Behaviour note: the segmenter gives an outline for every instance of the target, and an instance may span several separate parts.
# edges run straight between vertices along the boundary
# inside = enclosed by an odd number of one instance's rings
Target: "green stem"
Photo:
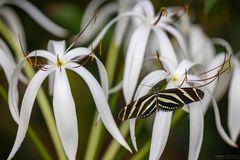
[[[110,160],[114,159],[114,158],[121,146],[115,141],[111,141],[110,146],[109,144],[108,148],[103,157],[103,160]],[[126,137],[129,132],[129,125],[128,121],[126,121],[122,123],[120,127],[120,130],[124,138],[125,137]]]
[[[52,111],[51,111],[49,102],[42,88],[40,88],[37,98],[38,104],[39,102],[40,109],[42,113],[51,137],[58,156],[58,159],[62,160],[66,160],[66,158],[64,150],[58,134]],[[20,59],[24,58],[22,53],[21,50],[19,43],[18,43],[13,35],[6,25],[5,25],[3,21],[0,21],[0,33],[8,43],[11,47],[14,52],[18,58],[19,59]],[[29,79],[31,79],[34,75],[34,71],[30,66],[26,65],[24,67],[25,72]]]
[[[46,149],[45,148],[43,144],[38,136],[32,127],[29,124],[28,133],[28,134],[30,138],[37,148],[40,153],[40,154],[44,160],[50,160],[52,159],[50,155]],[[7,91],[3,88],[1,84],[0,85],[0,94],[6,102],[7,104],[8,102],[8,98]]]
[[[8,103],[8,96],[6,91],[2,85],[0,83],[0,94],[7,103]]]
[[[150,148],[151,140],[148,140],[144,146],[132,157],[132,160],[141,160],[145,158],[149,152]],[[172,119],[171,127],[172,127],[177,124],[183,115],[184,111],[180,110],[179,110],[177,111],[176,111]]]
[[[96,122],[98,114],[99,113],[95,113],[91,130],[89,140],[85,157],[85,160],[94,160],[98,153],[98,149],[100,144],[101,138],[103,136],[101,136],[104,131],[104,128],[102,123],[100,122],[96,127]],[[109,82],[109,86],[112,86],[114,78],[114,74],[117,62],[118,55],[119,51],[119,49],[115,44],[115,38],[113,37],[112,41],[111,39],[110,47],[108,53],[106,64],[106,68],[108,75]],[[115,100],[110,99],[110,103],[116,103]],[[115,104],[113,105],[110,104],[110,106],[116,106]]]
[[[45,148],[38,136],[34,130],[30,125],[28,128],[28,132],[27,132],[29,136],[37,148],[41,155],[44,160],[52,160],[51,156],[50,155],[46,149]]]

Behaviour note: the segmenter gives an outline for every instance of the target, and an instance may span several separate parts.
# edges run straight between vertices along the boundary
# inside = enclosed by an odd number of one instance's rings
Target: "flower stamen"
[[[160,20],[162,16],[167,16],[167,8],[166,7],[162,7],[160,10],[160,14],[158,18],[154,23],[153,25],[156,25]]]

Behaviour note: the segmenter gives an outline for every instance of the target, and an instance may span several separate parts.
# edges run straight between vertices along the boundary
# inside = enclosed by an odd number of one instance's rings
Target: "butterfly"
[[[134,101],[133,101],[120,110],[118,117],[121,121],[122,121],[133,118],[144,118],[149,116],[155,112],[158,111],[166,111],[164,112],[173,111],[183,107],[184,105],[188,104],[202,100],[204,96],[204,92],[202,90],[192,87],[179,88],[167,89],[159,91],[158,86],[154,86],[147,95],[144,96]]]

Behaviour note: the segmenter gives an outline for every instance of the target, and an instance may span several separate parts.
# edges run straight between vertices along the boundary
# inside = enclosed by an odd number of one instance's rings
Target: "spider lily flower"
[[[149,158],[150,160],[159,159],[165,147],[170,129],[172,116],[172,112],[164,112],[160,111],[156,113],[153,128],[152,135],[152,139],[150,153]],[[195,64],[187,60],[183,60],[176,68],[172,67],[168,67],[171,74],[162,70],[153,71],[146,76],[141,82],[141,84],[154,85],[160,81],[164,80],[164,79],[168,81],[168,85],[167,85],[166,89],[178,87],[182,82],[186,70],[188,70],[194,66]],[[198,107],[202,104],[200,102],[198,103],[190,104],[189,110],[190,118],[190,134],[189,155],[189,159],[196,159],[199,154],[202,142],[203,134],[203,116],[201,111],[201,107]],[[132,141],[136,150],[137,148],[135,137],[135,125],[136,119],[130,119],[130,129]],[[139,85],[135,95],[135,99],[147,94],[150,89],[143,86]]]
[[[92,0],[86,9],[82,19],[82,22],[80,30],[83,30],[91,17],[90,17],[95,11],[97,16],[96,22],[88,27],[82,35],[81,39],[78,42],[82,44],[87,42],[91,40],[96,34],[108,21],[114,14],[120,15],[127,12],[131,11],[133,7],[138,1],[143,1],[141,0],[130,0],[132,1],[126,0],[118,0],[104,4],[107,0]],[[126,19],[121,19],[117,22],[115,30],[116,37],[115,42],[117,46],[121,46],[120,45],[124,36],[130,19],[128,18],[124,18]]]
[[[26,47],[25,38],[24,28],[17,14],[10,6],[16,6],[21,9],[25,12],[42,27],[49,32],[54,35],[58,37],[64,37],[66,36],[68,32],[63,28],[54,23],[48,18],[36,7],[32,4],[26,0],[1,0],[0,5],[0,16],[7,22],[9,26],[12,30],[18,40],[18,35],[20,35],[23,40],[24,49]]]
[[[151,39],[151,36],[156,36],[155,46],[160,52],[161,57],[165,57],[171,60],[171,63],[178,64],[178,60],[176,55],[172,44],[167,34],[168,33],[172,35],[177,41],[184,54],[186,50],[183,38],[176,28],[171,25],[169,25],[170,19],[164,16],[165,10],[162,10],[158,16],[154,16],[154,9],[152,4],[148,1],[142,1],[137,3],[135,7],[133,12],[143,16],[143,18],[138,18],[138,19],[134,17],[134,22],[137,27],[133,33],[129,44],[127,53],[126,57],[124,73],[123,84],[123,91],[126,103],[130,102],[133,96],[137,83],[146,50],[147,45],[148,43],[148,39]]]
[[[66,69],[72,70],[84,79],[88,86],[91,92],[100,116],[103,123],[112,136],[122,145],[126,148],[131,151],[128,145],[122,136],[113,118],[103,90],[93,75],[80,64],[80,65],[74,61],[79,58],[84,58],[87,56],[93,55],[90,49],[80,47],[67,51],[65,49],[65,41],[50,41],[48,46],[52,49],[53,53],[49,51],[37,50],[30,53],[27,58],[34,57],[42,57],[52,62],[52,64],[41,65],[36,63],[40,68],[40,69],[31,80],[26,90],[22,101],[17,134],[14,145],[8,159],[12,159],[24,139],[28,126],[32,109],[38,90],[46,77],[52,73],[55,74],[53,90],[53,109],[56,121],[58,132],[68,159],[75,159],[78,143],[78,133],[77,120],[74,101],[66,72]],[[25,60],[19,63],[11,77],[10,84],[11,86],[9,90],[9,103],[11,108],[16,108],[17,103],[14,93],[17,88],[18,75]],[[101,63],[96,57],[97,63]]]
[[[142,80],[140,84],[149,85],[154,85],[159,82],[165,79],[168,83],[166,89],[179,87],[179,85],[184,86],[188,86],[191,84],[196,83],[195,85],[199,86],[199,82],[193,82],[192,78],[198,77],[190,74],[187,81],[185,81],[186,77],[186,72],[197,64],[187,60],[183,60],[176,68],[170,66],[169,60],[164,61],[164,57],[160,59],[163,60],[163,64],[167,65],[166,70],[172,72],[167,72],[163,70],[154,71],[150,73]],[[152,134],[152,138],[149,159],[152,160],[159,159],[165,147],[169,133],[171,124],[172,112],[166,112],[158,111],[155,116]],[[199,155],[201,148],[203,136],[203,127],[204,125],[202,109],[202,102],[196,102],[189,105],[188,109],[190,116],[190,133],[189,148],[189,152],[188,159],[197,159]],[[215,101],[214,100],[215,108],[215,117],[216,123],[219,133],[224,139],[227,143],[233,146],[237,146],[227,135],[223,129],[221,123],[220,118]],[[137,150],[136,140],[135,135],[135,127],[136,119],[130,119],[130,130],[132,142],[136,150]],[[134,99],[138,99],[149,92],[150,88],[146,88],[145,86],[139,85],[136,92]],[[214,80],[214,76],[208,80]]]

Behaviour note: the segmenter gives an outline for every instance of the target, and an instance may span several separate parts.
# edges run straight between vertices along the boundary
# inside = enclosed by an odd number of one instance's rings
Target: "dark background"
[[[220,37],[226,39],[232,46],[235,53],[240,50],[239,40],[240,32],[240,1],[218,0],[214,3],[210,9],[206,9],[206,5],[207,1],[202,1],[196,0],[191,3],[190,8],[190,13],[194,18],[194,23],[200,24],[209,37]],[[81,78],[71,72],[68,72],[73,94],[75,97],[79,129],[79,143],[77,159],[83,159],[85,152],[92,122],[94,116],[95,106],[88,89]],[[37,0],[30,1],[37,6],[41,11],[56,23],[68,29],[72,35],[78,33],[82,15],[89,1],[85,0],[78,1],[70,0],[41,0],[41,3]],[[203,143],[199,159],[219,159],[222,155],[224,160],[227,155],[238,155],[240,160],[240,151],[230,147],[222,140],[217,131],[215,126],[213,109],[210,107],[204,118],[204,134]],[[187,159],[188,154],[189,132],[189,118],[186,113],[181,120],[171,129],[170,136],[163,154],[162,159]],[[6,159],[14,142],[17,129],[17,127],[10,115],[7,103],[0,96],[0,159]],[[60,39],[50,34],[36,24],[30,17],[17,7],[13,7],[20,17],[25,28],[28,45],[28,50],[45,49],[49,39],[60,40]],[[56,159],[56,154],[51,140],[42,116],[37,104],[34,105],[30,123],[37,132],[44,144],[50,152],[52,156]],[[25,139],[14,159],[42,159],[28,135]],[[226,96],[218,103],[224,128],[227,130],[227,94]],[[142,144],[151,138],[151,122],[144,125],[137,139]],[[165,1],[160,1],[154,0],[156,9],[165,6],[185,5],[184,1],[175,0]],[[106,140],[100,148],[99,160],[107,147],[108,142],[111,140],[107,132]],[[0,70],[0,83],[7,88],[7,82],[2,70]],[[85,66],[95,75],[98,75],[95,69],[95,64],[91,62]],[[124,103],[121,95],[117,108],[121,108]],[[129,157],[129,154],[122,148],[120,154],[127,154],[124,157]],[[23,95],[25,86],[21,85],[20,88]],[[112,32],[109,33],[104,42],[107,42],[107,38],[111,36]],[[104,50],[108,47],[108,43],[104,43]],[[105,61],[106,55],[104,55],[100,58]],[[71,36],[67,36],[68,43]],[[117,118],[117,112],[113,114]],[[47,85],[44,83],[46,90]],[[124,59],[121,56],[121,61]],[[238,138],[238,145],[240,141]],[[49,97],[50,103],[51,98]]]

